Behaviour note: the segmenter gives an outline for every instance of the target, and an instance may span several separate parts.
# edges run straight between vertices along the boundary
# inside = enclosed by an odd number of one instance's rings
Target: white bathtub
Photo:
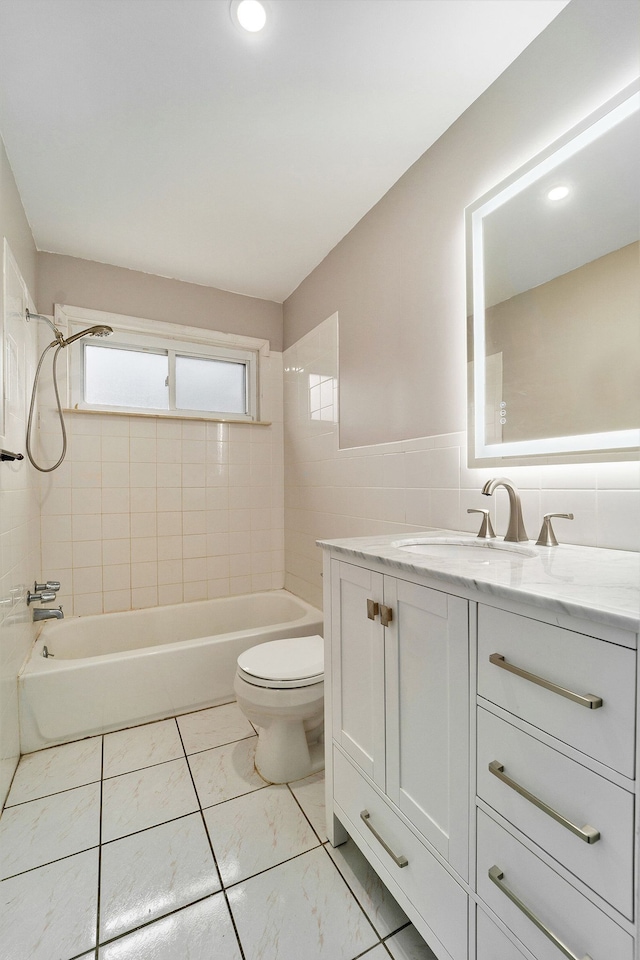
[[[288,592],[281,590],[118,613],[46,621],[19,676],[21,753],[219,704],[234,699],[233,682],[238,654],[254,645],[277,638],[322,633],[322,613]],[[43,657],[44,645],[53,656]]]

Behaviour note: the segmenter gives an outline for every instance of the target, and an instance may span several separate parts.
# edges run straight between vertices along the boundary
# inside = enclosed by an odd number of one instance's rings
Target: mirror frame
[[[640,109],[640,79],[630,85],[579,124],[468,207],[465,211],[467,250],[467,314],[470,292],[473,313],[472,344],[468,344],[468,364],[470,376],[468,401],[469,417],[468,440],[469,465],[487,465],[487,461],[497,462],[509,458],[518,463],[530,463],[532,457],[547,461],[559,458],[563,460],[595,459],[587,456],[575,457],[579,453],[584,455],[605,452],[626,454],[625,459],[630,458],[630,451],[640,449],[640,428],[573,436],[554,437],[498,443],[487,442],[485,430],[485,323],[483,219],[516,195],[601,136],[618,123]],[[622,459],[611,455],[608,459]]]

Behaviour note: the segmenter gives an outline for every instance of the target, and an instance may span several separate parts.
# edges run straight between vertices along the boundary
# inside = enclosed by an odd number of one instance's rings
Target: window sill
[[[243,424],[249,426],[271,426],[273,421],[268,421],[227,418],[198,416],[186,414],[168,413],[156,414],[156,413],[108,410],[94,410],[74,407],[63,409],[64,414],[98,415],[105,416],[150,418],[158,420],[186,420],[202,422],[218,423]]]

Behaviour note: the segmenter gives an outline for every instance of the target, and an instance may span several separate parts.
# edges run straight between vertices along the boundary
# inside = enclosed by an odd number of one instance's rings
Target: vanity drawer
[[[522,844],[516,840],[482,811],[478,810],[477,859],[477,891],[481,898],[505,923],[538,960],[559,960],[564,955],[523,910],[529,911],[578,957],[587,956],[594,960],[633,960],[633,938]],[[489,877],[489,870],[495,873],[501,888]],[[519,899],[520,907],[504,891]]]
[[[481,909],[477,907],[476,912],[476,960],[526,960],[525,955],[518,950],[509,939],[487,916]]]
[[[334,796],[338,817],[360,845],[364,844],[383,868],[380,873],[384,881],[386,872],[399,886],[419,912],[435,935],[454,960],[467,960],[467,894],[399,818],[395,812],[339,751],[333,748]],[[405,857],[409,863],[401,868],[369,827],[376,831],[388,847],[398,858]],[[361,816],[364,810],[369,813],[368,827]],[[341,812],[347,816],[342,819]]]
[[[478,694],[631,779],[634,774],[635,685],[636,651],[532,619],[481,605],[478,610]],[[538,678],[581,696],[593,695],[602,699],[601,707],[591,709],[541,685],[532,678]],[[501,667],[499,663],[525,671],[531,678],[520,676]],[[493,654],[505,659],[496,664],[489,660]]]
[[[634,801],[633,795],[485,710],[479,707],[477,733],[478,741],[477,792],[479,796],[629,919],[633,919],[633,859]],[[593,842],[588,842],[555,819],[550,812],[539,808],[534,802],[500,779],[500,774],[507,777],[579,828],[588,825],[600,833],[600,837]],[[503,768],[497,776],[490,771],[489,765],[497,760]]]

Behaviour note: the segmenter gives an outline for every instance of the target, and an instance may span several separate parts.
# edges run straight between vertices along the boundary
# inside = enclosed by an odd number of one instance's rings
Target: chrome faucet
[[[63,619],[64,617],[62,606],[55,608],[34,608],[33,613],[33,620],[38,621],[50,619]]]
[[[27,606],[36,601],[43,603],[54,601],[56,598],[56,594],[61,585],[59,581],[47,581],[44,583],[39,583],[35,580],[34,585],[34,592],[28,591],[26,598]],[[50,619],[63,619],[64,615],[62,609],[62,605],[57,608],[34,608],[33,613],[33,621],[40,621]]]
[[[529,540],[524,526],[520,496],[514,483],[506,478],[495,478],[486,482],[481,491],[483,495],[491,496],[498,486],[503,486],[507,491],[509,497],[510,513],[508,528],[503,540],[510,542],[521,542]]]

